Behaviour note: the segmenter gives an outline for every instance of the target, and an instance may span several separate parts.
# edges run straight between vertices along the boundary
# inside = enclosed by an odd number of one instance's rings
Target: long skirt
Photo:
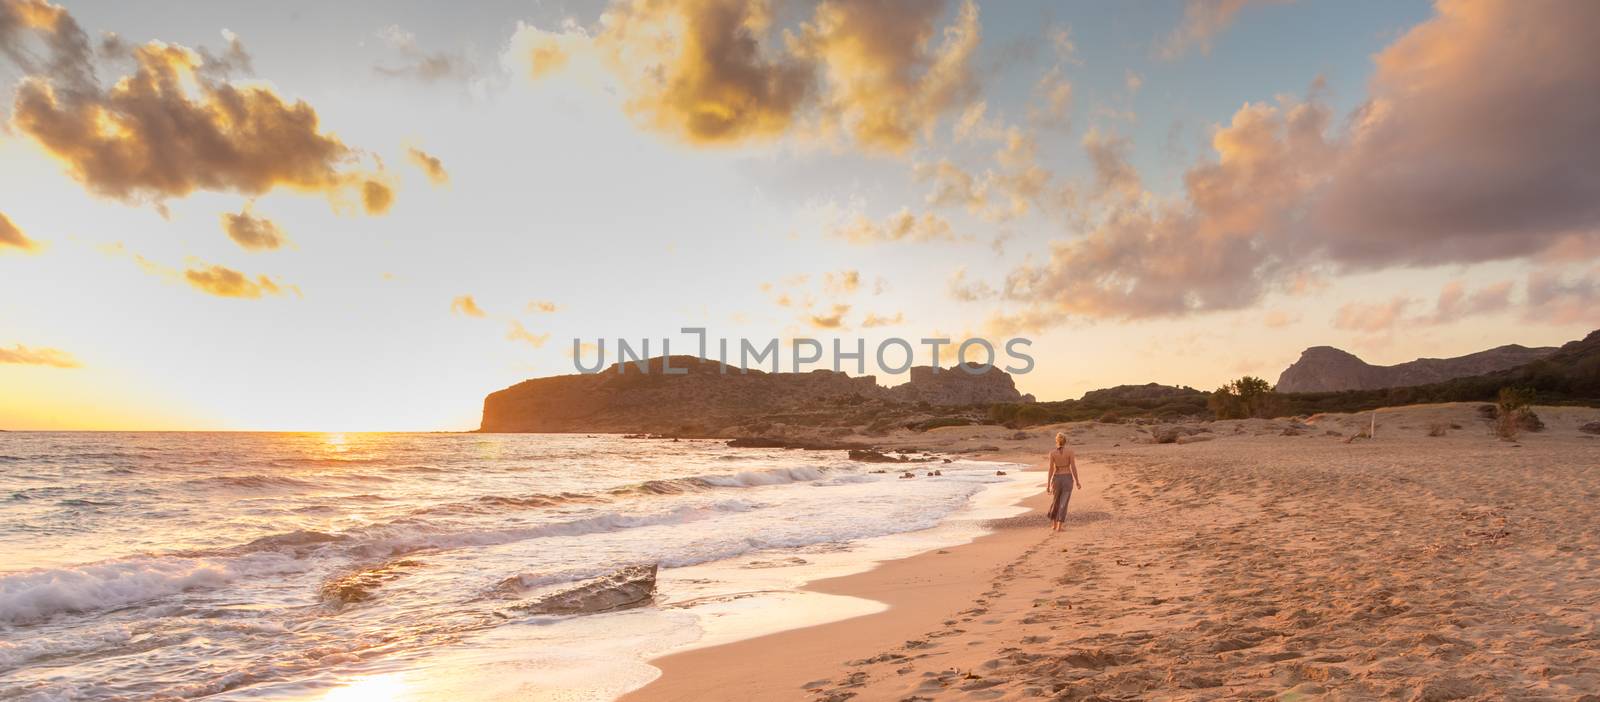
[[[1073,480],[1071,474],[1059,474],[1054,477],[1054,491],[1052,503],[1048,514],[1050,521],[1066,521],[1068,506],[1073,488]]]

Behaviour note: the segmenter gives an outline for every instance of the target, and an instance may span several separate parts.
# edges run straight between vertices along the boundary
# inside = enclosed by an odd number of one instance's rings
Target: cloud
[[[1112,134],[1103,133],[1097,129],[1092,128],[1083,135],[1082,146],[1092,165],[1095,176],[1095,193],[1096,197],[1117,196],[1123,199],[1137,198],[1143,191],[1141,178],[1128,159],[1131,143],[1128,139]]]
[[[1591,134],[1600,116],[1600,62],[1593,61],[1592,37],[1600,31],[1600,4],[1460,0],[1437,5],[1437,15],[1409,31],[1380,53],[1366,102],[1336,129],[1318,80],[1304,100],[1281,95],[1275,103],[1247,103],[1211,135],[1212,154],[1186,171],[1181,199],[1161,200],[1145,193],[1138,202],[1108,203],[1084,237],[1052,242],[1049,261],[1020,266],[1007,277],[1007,298],[1029,307],[1027,318],[1050,325],[1072,316],[1095,318],[1150,318],[1240,308],[1257,302],[1268,289],[1288,289],[1314,271],[1345,272],[1536,257],[1551,252],[1593,251],[1600,234],[1600,144]]]
[[[602,15],[595,41],[609,60],[610,67],[627,83],[627,110],[650,127],[696,144],[732,143],[752,138],[771,137],[783,133],[814,98],[816,80],[812,64],[806,58],[772,46],[767,36],[772,17],[767,3],[754,0],[623,0],[615,3]]]
[[[391,48],[398,52],[403,61],[400,65],[374,65],[374,72],[389,77],[409,78],[425,83],[431,83],[449,80],[465,80],[474,76],[478,70],[462,55],[446,52],[427,52],[418,47],[414,34],[396,25],[389,25],[377,33]]]
[[[266,85],[233,83],[226,76],[248,66],[248,58],[234,37],[222,56],[157,41],[129,48],[118,40],[105,42],[103,49],[119,53],[109,58],[133,63],[134,71],[104,87],[96,76],[95,54],[85,33],[67,11],[42,0],[0,0],[0,52],[13,59],[27,74],[16,90],[11,124],[65,164],[69,174],[92,193],[129,202],[159,201],[203,190],[258,195],[279,187],[334,196],[349,188],[361,188],[362,177],[352,170],[361,155],[333,136],[320,131],[316,112],[304,101],[287,102]],[[39,58],[27,49],[28,38],[38,38],[48,56]]]
[[[543,79],[567,67],[575,55],[591,52],[593,38],[582,28],[569,19],[559,32],[546,31],[519,21],[516,29],[509,43],[508,53],[513,63],[525,67],[530,78],[536,80]]]
[[[822,285],[825,294],[840,296],[847,296],[856,292],[860,284],[860,276],[857,270],[845,270],[837,273],[829,272],[824,274]]]
[[[1514,283],[1508,280],[1490,284],[1469,294],[1464,282],[1457,280],[1446,284],[1439,295],[1431,322],[1436,323],[1446,323],[1467,317],[1498,312],[1510,307],[1510,298]]]
[[[897,312],[892,316],[880,315],[872,313],[867,314],[861,322],[861,326],[865,328],[871,328],[898,325],[904,322],[904,313]]]
[[[976,94],[977,85],[968,65],[981,37],[977,6],[969,0],[958,8],[955,20],[943,30],[937,49],[933,48],[935,22],[945,3],[922,0],[887,0],[879,2],[824,0],[803,32],[804,51],[818,60],[827,79],[822,106],[826,121],[844,127],[861,146],[899,152],[911,147],[918,135],[930,130],[940,115]]]
[[[843,319],[852,307],[847,304],[836,304],[832,306],[831,312],[809,315],[808,320],[812,326],[821,329],[838,329],[843,327]]]
[[[966,277],[966,266],[957,269],[948,280],[948,291],[951,298],[963,302],[973,302],[990,299],[996,296],[996,291],[989,285],[982,281],[967,282]]]
[[[918,181],[933,182],[934,188],[926,198],[927,204],[943,207],[957,206],[988,220],[1002,222],[1017,218],[1036,210],[1049,215],[1062,215],[1076,210],[1077,192],[1070,184],[1058,184],[1054,173],[1038,164],[1038,143],[1029,131],[1013,126],[994,129],[994,137],[1003,143],[992,155],[995,166],[976,176],[945,158],[932,164],[919,164],[915,170]]]
[[[1269,328],[1280,328],[1288,326],[1299,321],[1300,317],[1297,315],[1292,315],[1282,310],[1272,310],[1267,313],[1263,319],[1263,324]]]
[[[1413,29],[1377,55],[1368,103],[1351,117],[1355,124],[1321,191],[1311,198],[1313,232],[1326,238],[1331,256],[1355,266],[1373,267],[1396,263],[1473,262],[1538,254],[1575,235],[1593,242],[1600,227],[1600,141],[1592,138],[1600,117],[1600,61],[1595,61],[1594,38],[1600,31],[1600,3],[1526,3],[1504,0],[1440,2],[1436,16]]]
[[[1535,321],[1554,324],[1600,324],[1600,266],[1581,274],[1569,277],[1554,269],[1539,269],[1530,273],[1527,283],[1527,297],[1524,318],[1528,321]]]
[[[1209,54],[1214,38],[1232,25],[1237,14],[1250,5],[1279,0],[1187,0],[1182,24],[1157,45],[1157,57],[1168,60],[1179,58],[1191,50],[1197,50],[1204,54]]]
[[[559,310],[559,306],[556,303],[548,301],[535,300],[529,302],[526,306],[526,311],[530,313],[553,313]]]
[[[426,173],[432,183],[436,185],[443,185],[448,183],[450,179],[448,173],[443,166],[440,159],[412,146],[407,151],[408,159]]]
[[[0,252],[10,247],[27,252],[38,250],[39,246],[36,242],[28,238],[4,213],[0,213]]]
[[[375,180],[367,180],[362,183],[362,201],[365,211],[370,215],[378,215],[386,213],[393,202],[393,190],[388,186]]]
[[[17,344],[9,348],[0,347],[0,363],[28,365],[39,365],[60,368],[77,368],[82,366],[71,354],[61,350],[52,348],[30,348]]]
[[[453,299],[451,305],[452,312],[466,316],[478,318],[483,318],[487,316],[486,312],[478,305],[472,295],[462,295]]]
[[[247,204],[240,213],[222,213],[221,218],[221,225],[230,238],[246,250],[270,250],[279,248],[287,241],[275,223],[268,219],[252,215]]]
[[[241,272],[218,265],[207,265],[200,268],[191,268],[183,271],[183,279],[192,287],[205,293],[221,297],[252,299],[259,298],[265,295],[280,295],[286,292],[285,287],[275,280],[263,274],[253,280]]]
[[[1406,297],[1396,297],[1384,303],[1364,303],[1354,302],[1345,304],[1337,310],[1332,323],[1334,328],[1373,334],[1390,331],[1404,317],[1406,309],[1414,302]]]
[[[541,348],[551,339],[551,334],[535,334],[526,329],[519,321],[513,320],[509,322],[509,329],[506,336],[507,340],[524,342],[535,348]]]
[[[844,222],[835,223],[829,230],[830,235],[847,241],[853,244],[867,244],[904,241],[913,242],[954,241],[958,239],[949,222],[936,214],[925,213],[920,216],[913,214],[907,207],[879,222],[873,221],[860,213]]]
[[[696,145],[723,145],[776,138],[794,132],[812,136],[845,135],[865,149],[901,153],[932,129],[941,115],[967,102],[978,90],[970,65],[981,35],[976,4],[962,3],[946,26],[938,26],[947,6],[942,0],[884,0],[877,2],[823,0],[815,4],[808,20],[778,28],[775,21],[789,16],[767,0],[614,0],[603,14],[592,34],[571,25],[556,33],[522,25],[512,40],[512,52],[527,57],[530,75],[538,79],[562,68],[579,51],[597,51],[621,83],[627,111],[646,127]]]

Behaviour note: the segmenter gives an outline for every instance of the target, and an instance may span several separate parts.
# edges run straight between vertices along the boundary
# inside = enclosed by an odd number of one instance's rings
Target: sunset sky
[[[1502,344],[1557,345],[1600,327],[1600,2],[1571,1],[1145,2],[658,0],[476,3],[148,3],[0,0],[0,358],[0,429],[462,430],[477,427],[483,394],[531,377],[573,372],[572,339],[657,337],[701,325],[714,337],[1031,337],[1038,366],[1017,385],[1043,399],[1069,399],[1096,387],[1150,381],[1210,388],[1246,372],[1274,379],[1307,345],[1337,345],[1378,364],[1460,354]]]

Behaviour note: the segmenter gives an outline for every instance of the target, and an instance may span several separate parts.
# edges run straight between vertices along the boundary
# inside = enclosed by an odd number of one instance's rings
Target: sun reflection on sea
[[[409,687],[403,679],[405,673],[389,673],[356,680],[349,684],[331,691],[321,698],[321,702],[397,702],[409,698]]]
[[[348,441],[344,433],[330,433],[324,435],[324,442],[331,451],[338,453],[342,453],[348,450]]]

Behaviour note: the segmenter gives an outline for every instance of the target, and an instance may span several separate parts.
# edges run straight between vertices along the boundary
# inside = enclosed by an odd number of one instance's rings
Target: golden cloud
[[[221,297],[255,299],[267,295],[280,295],[286,292],[285,287],[273,279],[265,275],[259,275],[253,280],[241,272],[218,265],[209,265],[204,267],[187,269],[183,273],[183,279],[192,287],[205,293]]]
[[[542,348],[550,339],[552,334],[535,334],[526,329],[519,321],[511,320],[506,338],[509,340],[525,342],[534,348]]]
[[[77,368],[82,366],[71,354],[61,350],[52,348],[30,348],[17,344],[9,348],[0,347],[0,363],[28,365],[40,365],[61,368]]]
[[[375,180],[367,180],[362,183],[362,201],[365,211],[370,215],[378,215],[386,213],[393,202],[393,190],[388,186]]]
[[[526,310],[531,313],[553,313],[559,310],[559,305],[549,301],[536,300],[528,302]]]
[[[827,88],[822,104],[825,122],[843,126],[863,146],[898,152],[909,148],[919,134],[931,129],[940,114],[967,101],[977,90],[969,64],[981,38],[977,6],[970,0],[962,4],[953,23],[942,31],[942,40],[935,48],[936,22],[945,4],[920,0],[895,0],[869,3],[844,0],[826,0],[819,5],[811,22],[804,29],[801,40],[804,54],[814,58],[823,68]]]
[[[221,218],[222,227],[229,237],[242,247],[251,250],[270,250],[279,248],[287,241],[275,223],[268,219],[252,215],[248,205],[239,213],[222,213]]]
[[[440,159],[414,147],[408,149],[407,153],[409,160],[423,170],[433,184],[438,185],[448,184],[450,178],[448,173],[444,168]]]
[[[783,28],[774,27],[775,18],[787,15],[770,0],[615,0],[602,16],[593,37],[572,26],[557,34],[523,26],[512,39],[513,51],[527,58],[530,74],[539,79],[566,64],[574,50],[596,50],[623,85],[627,111],[648,127],[693,144],[719,145],[777,137],[794,130],[821,135],[843,133],[868,149],[902,152],[933,126],[941,114],[962,104],[977,91],[969,64],[981,37],[976,4],[966,1],[941,33],[937,23],[947,7],[944,1],[894,0],[873,3],[826,0],[816,5],[809,21]]]
[[[466,316],[478,318],[483,318],[488,315],[476,302],[472,295],[464,295],[456,297],[452,300],[451,307],[452,312]]]
[[[836,304],[832,306],[831,312],[809,315],[808,320],[812,326],[821,329],[837,329],[843,327],[843,319],[852,307],[846,304]]]
[[[10,247],[26,251],[35,251],[39,245],[25,235],[4,213],[0,213],[0,250]]]
[[[837,273],[829,272],[824,274],[822,284],[824,293],[839,296],[846,296],[856,292],[860,284],[860,276],[857,270],[845,270]]]
[[[94,54],[87,36],[67,11],[41,0],[0,0],[0,48],[22,66],[26,74],[15,94],[12,125],[66,165],[68,173],[94,194],[129,201],[158,201],[202,190],[258,195],[279,187],[331,195],[348,188],[362,188],[363,178],[350,169],[360,155],[332,135],[320,131],[316,112],[304,101],[288,102],[263,85],[234,84],[224,76],[249,62],[236,40],[222,58],[174,44],[152,42],[129,49],[121,42],[107,42],[108,51],[127,52],[117,58],[131,60],[135,70],[104,88],[95,77]],[[26,34],[39,38],[50,53],[47,60],[36,60],[22,48]]]
[[[897,325],[902,323],[904,318],[903,313],[897,312],[891,316],[881,315],[870,313],[865,316],[861,323],[861,327],[870,328]]]
[[[914,214],[906,207],[879,223],[859,214],[844,222],[835,224],[830,230],[831,235],[854,244],[867,244],[900,241],[918,242],[953,241],[958,239],[949,222],[936,214],[926,213],[919,216]]]

